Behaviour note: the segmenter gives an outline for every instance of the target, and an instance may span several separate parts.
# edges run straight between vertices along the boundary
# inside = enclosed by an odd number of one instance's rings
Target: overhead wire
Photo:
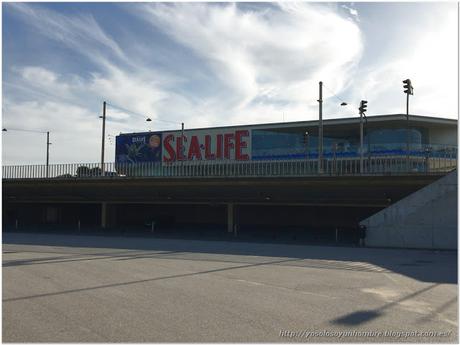
[[[339,100],[344,103],[345,103],[349,104],[347,102],[342,99],[338,96],[323,83],[323,87],[327,89],[331,94]]]
[[[125,108],[119,106],[112,103],[106,102],[106,104],[111,106],[112,107],[123,111],[127,113],[141,117],[145,119],[148,116],[140,114]],[[182,123],[171,121],[165,120],[157,118],[155,118],[155,121],[158,121],[168,123],[176,124],[180,124]]]
[[[32,130],[24,129],[8,128],[6,128],[6,131],[18,131],[25,132],[38,133],[42,133],[46,134],[48,132],[46,131]]]

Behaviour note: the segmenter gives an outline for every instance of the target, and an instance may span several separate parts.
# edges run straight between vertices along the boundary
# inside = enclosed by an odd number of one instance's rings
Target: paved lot
[[[455,342],[457,338],[457,253],[426,251],[283,245],[247,243],[88,236],[20,234],[3,234],[3,342],[14,342],[276,342]],[[408,338],[384,337],[376,332],[412,332]],[[420,337],[420,331],[443,332],[449,336]],[[330,336],[335,331],[353,332],[339,338]],[[305,331],[321,331],[316,338]]]

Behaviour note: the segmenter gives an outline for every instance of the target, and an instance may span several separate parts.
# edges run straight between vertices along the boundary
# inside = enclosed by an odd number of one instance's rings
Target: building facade
[[[212,163],[249,161],[318,159],[318,141],[319,125],[318,121],[303,121],[266,124],[205,128],[170,131],[119,134],[116,139],[116,163],[132,164],[146,162],[155,162],[162,165],[167,165],[195,161],[204,161]],[[432,156],[450,154],[457,149],[457,120],[411,115],[407,121],[406,114],[371,116],[364,120],[363,141],[362,151],[365,156],[388,155],[428,155]],[[357,157],[361,155],[360,140],[360,118],[343,118],[323,120],[323,157]]]

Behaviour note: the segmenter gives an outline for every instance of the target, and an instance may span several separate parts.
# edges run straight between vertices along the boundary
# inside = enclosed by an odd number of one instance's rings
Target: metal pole
[[[319,83],[319,101],[318,99],[319,105],[319,123],[318,144],[318,173],[321,174],[322,172],[322,168],[323,148],[323,130],[322,109],[322,102],[323,104],[322,95],[322,88],[323,84],[321,80]]]
[[[363,113],[364,112],[360,111],[360,173],[363,173],[363,168],[364,164],[363,159],[363,136],[364,132]]]
[[[49,175],[49,144],[50,146],[49,137],[49,131],[47,131],[47,143],[46,160],[46,176],[48,179]]]
[[[307,131],[305,135],[306,135],[306,158],[308,161],[309,157],[309,132]]]
[[[184,137],[184,124],[182,121],[181,126],[181,153],[180,153],[183,158],[185,150]],[[184,159],[181,159],[181,164],[183,164]]]
[[[104,101],[103,104],[103,113],[102,117],[103,121],[102,128],[102,138],[101,157],[101,174],[104,175],[104,162],[105,144],[105,130],[106,112],[106,101]]]
[[[409,92],[407,93],[406,102],[406,169],[408,173],[409,171],[409,128]]]
[[[336,155],[337,147],[337,143],[334,142],[333,145],[333,164],[332,171],[333,169],[332,173],[334,174],[337,173],[337,159]]]

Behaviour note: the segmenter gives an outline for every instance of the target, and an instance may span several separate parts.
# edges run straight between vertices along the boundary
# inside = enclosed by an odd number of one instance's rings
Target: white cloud
[[[73,75],[61,75],[41,67],[26,67],[17,71],[21,78],[16,81],[25,93],[30,92],[38,92],[41,97],[30,97],[37,99],[33,101],[20,101],[5,97],[3,107],[3,127],[10,128],[29,129],[45,131],[51,131],[54,143],[52,158],[53,162],[96,161],[100,160],[101,121],[98,116],[102,113],[102,99],[109,99],[108,111],[107,134],[116,135],[121,132],[144,131],[150,129],[145,121],[148,115],[155,121],[157,115],[155,111],[155,102],[161,101],[162,93],[146,81],[127,76],[123,71],[114,68],[112,74],[106,76],[94,75],[89,79],[85,80]],[[24,151],[28,153],[28,162],[41,163],[40,145],[31,147],[23,151],[24,132],[18,133],[11,132],[4,136],[4,144],[13,150],[3,150],[3,161],[8,164],[15,161],[20,161]],[[107,160],[112,162],[114,155],[114,147],[108,147],[106,154]],[[128,110],[139,111],[139,114],[128,113],[113,106],[123,104]],[[39,135],[26,134],[33,142],[40,141]],[[157,123],[157,128],[165,128],[165,123]],[[175,128],[181,126],[177,124]]]
[[[101,121],[99,117],[100,111],[77,106],[70,103],[47,101],[40,102],[34,101],[23,102],[4,103],[4,112],[8,114],[8,118],[4,119],[3,126],[13,130],[5,132],[2,137],[3,141],[2,159],[4,164],[43,164],[45,159],[46,139],[45,134],[14,131],[14,129],[32,130],[45,132],[49,130],[52,144],[50,148],[50,163],[96,162],[100,161],[101,147]],[[145,131],[149,129],[144,119],[132,118],[121,111],[114,109],[110,109],[110,116],[106,124],[106,161],[111,162],[115,154],[114,139],[109,140],[109,136],[113,137],[121,132],[140,131]],[[119,122],[128,118],[130,122]]]
[[[100,159],[100,116],[103,100],[133,111],[138,115],[109,106],[107,134],[179,128],[182,121],[187,128],[209,126],[275,122],[288,121],[315,119],[317,114],[318,80],[325,81],[325,117],[356,114],[354,107],[363,98],[369,100],[369,114],[403,113],[405,101],[401,81],[409,76],[415,85],[415,95],[411,99],[411,113],[455,117],[451,110],[456,108],[456,73],[451,69],[456,65],[457,53],[455,12],[444,16],[442,22],[432,20],[417,39],[412,38],[410,48],[405,54],[388,49],[377,62],[360,65],[364,50],[364,37],[354,8],[345,8],[354,20],[340,15],[338,9],[306,3],[283,2],[275,5],[262,5],[249,10],[240,4],[130,4],[128,8],[151,25],[146,32],[152,29],[165,33],[180,49],[161,47],[162,61],[182,61],[173,54],[193,55],[195,65],[187,66],[197,73],[181,75],[172,63],[163,69],[141,59],[102,28],[91,14],[66,15],[35,5],[16,3],[9,4],[24,21],[45,36],[92,60],[93,66],[83,65],[80,74],[66,73],[53,66],[27,65],[6,66],[13,77],[4,83],[4,98],[3,119],[5,127],[51,130],[53,143],[51,158],[53,162],[96,161]],[[40,163],[43,155],[39,137],[29,134],[26,145],[22,135],[3,135],[4,144],[3,157],[5,162]],[[146,53],[157,54],[155,37],[148,35],[138,37],[126,26],[126,35]],[[333,95],[345,92],[350,107],[341,109]],[[106,161],[114,160],[114,146],[108,145]],[[151,123],[144,122],[147,116],[153,118]]]
[[[277,102],[291,102],[293,107],[314,102],[316,95],[316,84],[320,78],[330,80],[330,87],[335,89],[342,87],[346,83],[362,52],[362,42],[359,28],[352,22],[341,17],[335,12],[326,8],[319,8],[303,3],[281,3],[278,8],[257,12],[244,12],[235,5],[181,4],[148,4],[143,6],[139,14],[157,28],[164,31],[179,43],[189,48],[209,65],[220,80],[222,91],[216,94],[216,111],[222,111],[229,108],[235,113],[243,112],[257,97],[265,97],[265,102],[271,107],[270,100],[275,98]]]
[[[16,10],[16,13],[24,17],[25,21],[36,28],[43,34],[51,38],[64,44],[70,48],[78,50],[81,53],[94,60],[101,58],[102,52],[105,48],[105,52],[109,51],[125,61],[127,60],[122,50],[115,41],[106,34],[91,15],[86,15],[66,16],[53,11],[34,6],[34,7],[24,3],[10,3],[9,6]]]
[[[52,144],[50,148],[50,162],[55,163],[86,161],[90,160],[97,161],[98,133],[96,117],[91,121],[90,113],[86,109],[68,104],[49,102],[41,102],[32,101],[10,104],[4,104],[4,111],[8,113],[8,118],[3,125],[8,128],[28,129],[51,132],[50,136]],[[40,164],[45,162],[46,138],[45,134],[9,131],[3,133],[3,163],[8,164],[14,163],[31,164]],[[14,148],[14,150],[5,150],[5,147]]]
[[[347,10],[354,19],[355,20],[358,22],[360,21],[358,11],[354,8],[350,6],[344,5],[341,6],[341,7]]]
[[[410,114],[427,115],[454,118],[459,117],[456,111],[458,98],[457,79],[458,75],[457,62],[457,15],[453,12],[441,12],[431,13],[432,17],[437,15],[444,20],[434,22],[426,21],[428,25],[415,37],[406,37],[407,44],[404,50],[399,50],[396,55],[390,48],[387,54],[381,58],[382,63],[374,64],[362,69],[355,79],[351,97],[357,105],[360,99],[367,99],[369,103],[369,114],[405,113],[406,96],[403,92],[403,80],[410,78],[414,86],[414,94],[410,100]]]

